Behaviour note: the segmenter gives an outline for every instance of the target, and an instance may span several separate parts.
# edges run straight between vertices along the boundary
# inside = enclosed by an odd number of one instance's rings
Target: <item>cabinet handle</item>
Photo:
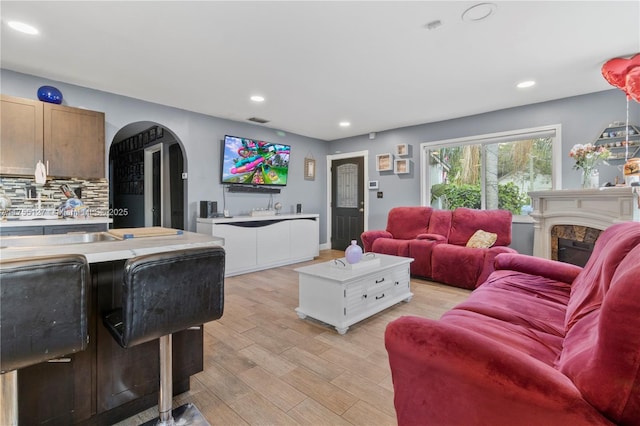
[[[376,301],[377,300],[381,299],[385,297],[385,296],[384,292],[382,295],[378,296],[375,297]]]
[[[399,281],[396,281],[394,285],[397,286],[400,284]]]
[[[384,282],[385,280],[384,276],[383,278],[379,279],[381,280],[377,280],[375,281],[376,285],[378,283]]]
[[[362,299],[365,299],[369,296],[366,294],[365,293],[362,297],[364,298]]]
[[[63,358],[58,358],[49,360],[46,362],[51,363],[69,363],[71,362],[71,358],[67,357],[61,357]]]
[[[191,327],[190,327],[186,330],[199,330],[202,328],[199,326],[193,326]]]

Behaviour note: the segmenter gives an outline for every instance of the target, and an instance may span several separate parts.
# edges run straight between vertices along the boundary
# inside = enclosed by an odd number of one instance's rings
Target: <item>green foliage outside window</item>
[[[431,185],[432,204],[439,199],[443,208],[450,209],[461,207],[480,209],[482,196],[480,182],[484,179],[486,191],[485,196],[486,209],[497,204],[498,208],[510,211],[514,214],[521,214],[522,207],[528,203],[528,191],[547,189],[551,188],[552,151],[553,143],[552,137],[541,138],[481,145],[473,143],[459,146],[436,148],[432,150],[430,166],[437,171],[431,178],[443,182]]]
[[[458,207],[464,207],[476,209],[481,209],[481,190],[480,185],[462,184],[463,185],[447,184],[437,184],[432,186],[431,190],[432,202],[441,197],[444,201],[444,208],[452,210]],[[499,203],[498,208],[511,211],[514,214],[519,215],[528,198],[526,194],[523,194],[513,182],[498,185]]]

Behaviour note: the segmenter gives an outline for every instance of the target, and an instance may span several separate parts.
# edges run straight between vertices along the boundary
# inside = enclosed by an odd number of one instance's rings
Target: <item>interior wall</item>
[[[369,149],[369,180],[379,181],[379,189],[371,191],[369,215],[369,229],[385,229],[387,213],[393,206],[420,205],[420,158],[419,147],[421,143],[557,124],[561,124],[562,150],[562,189],[580,188],[581,172],[573,169],[574,162],[569,156],[569,152],[575,144],[593,143],[608,124],[617,121],[625,121],[627,104],[625,95],[621,90],[614,89],[596,93],[529,105],[449,120],[377,132],[372,140],[368,134],[329,142],[329,153]],[[411,169],[410,174],[395,174],[391,171],[376,171],[376,154],[394,153],[395,145],[405,143],[409,145],[409,156],[401,157],[410,159]],[[523,253],[531,254],[533,250],[533,222],[513,224],[513,247]],[[616,176],[622,179],[621,167],[625,160],[617,160],[599,166],[600,182],[614,182]],[[629,117],[632,124],[640,124],[640,105],[632,100],[629,104]],[[376,198],[377,191],[383,192],[383,198]]]
[[[283,213],[290,212],[298,203],[302,203],[305,213],[320,213],[320,243],[326,243],[326,219],[323,213],[326,208],[326,169],[318,168],[314,182],[303,178],[304,157],[310,156],[316,159],[324,158],[327,153],[327,144],[320,140],[277,130],[254,124],[218,118],[114,94],[90,89],[29,75],[1,69],[2,93],[9,95],[37,100],[37,89],[43,85],[55,85],[63,94],[65,105],[105,112],[105,128],[105,158],[108,158],[109,145],[117,132],[129,123],[143,121],[159,123],[172,130],[183,145],[188,176],[186,193],[189,201],[187,212],[187,230],[195,232],[200,200],[217,201],[220,211],[226,199],[225,208],[233,215],[247,214],[254,208],[265,208],[269,201],[269,194],[225,193],[220,182],[221,142],[226,134],[291,145],[291,160],[288,184],[280,193],[274,196],[274,202],[282,202]]]
[[[37,88],[44,84],[54,85],[62,91],[66,104],[106,112],[106,140],[111,141],[115,133],[126,124],[137,121],[151,121],[163,124],[173,130],[184,145],[188,176],[188,230],[194,232],[200,199],[218,201],[219,210],[228,209],[232,215],[246,214],[253,208],[266,207],[269,201],[269,194],[224,193],[220,180],[220,143],[226,134],[292,145],[292,157],[289,185],[274,197],[274,202],[280,201],[284,207],[283,212],[291,211],[297,203],[302,203],[305,212],[316,212],[320,214],[320,243],[326,245],[326,187],[327,171],[320,160],[329,154],[369,150],[369,179],[379,181],[379,190],[370,190],[369,229],[384,229],[389,208],[396,206],[420,204],[419,143],[556,124],[562,124],[562,176],[563,188],[577,188],[580,184],[580,172],[572,169],[573,161],[567,156],[573,144],[593,142],[610,122],[626,120],[626,104],[625,94],[617,89],[438,122],[376,132],[372,140],[369,134],[327,142],[294,134],[278,135],[278,131],[263,126],[217,118],[117,95],[66,84],[6,70],[0,70],[3,94],[35,99]],[[376,154],[393,153],[396,144],[409,144],[409,153],[410,173],[397,175],[392,172],[377,172],[375,166]],[[303,180],[304,156],[311,156],[317,160],[316,181]],[[601,182],[612,181],[621,172],[616,164],[600,167]],[[514,239],[527,248],[531,225],[514,227]],[[640,105],[631,101],[629,114],[632,123],[640,124]],[[383,192],[383,198],[377,198],[377,191]]]

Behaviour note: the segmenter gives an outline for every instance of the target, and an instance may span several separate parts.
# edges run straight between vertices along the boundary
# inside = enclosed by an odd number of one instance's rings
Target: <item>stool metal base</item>
[[[194,404],[189,403],[172,410],[172,421],[162,423],[158,417],[142,424],[141,426],[180,426],[184,425],[203,426],[211,426]]]

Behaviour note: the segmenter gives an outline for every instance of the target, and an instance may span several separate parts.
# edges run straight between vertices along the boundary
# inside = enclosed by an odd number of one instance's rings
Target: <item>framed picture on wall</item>
[[[408,144],[404,143],[402,144],[397,144],[395,150],[395,155],[398,156],[405,156],[409,155],[409,149]]]
[[[396,159],[394,162],[394,173],[397,174],[406,174],[410,172],[410,164],[409,160],[405,159]]]
[[[389,171],[393,170],[393,159],[391,154],[389,153],[383,153],[385,154],[380,154],[376,155],[376,171]]]
[[[304,161],[304,179],[307,180],[315,180],[315,168],[316,164],[315,159],[311,158],[305,158]]]

